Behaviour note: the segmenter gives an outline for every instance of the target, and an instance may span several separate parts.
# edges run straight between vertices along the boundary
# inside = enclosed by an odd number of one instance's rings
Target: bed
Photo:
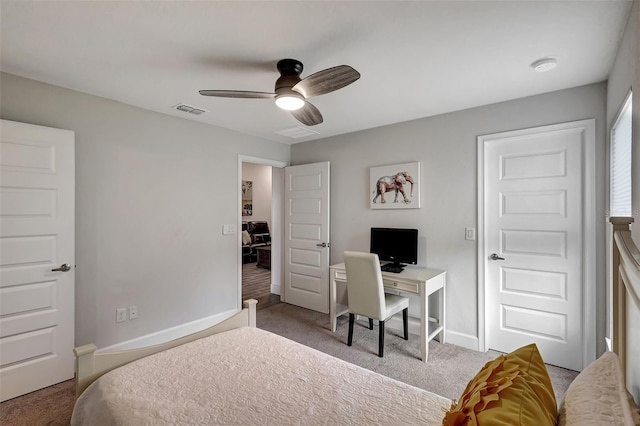
[[[272,333],[255,328],[255,300],[248,300],[241,312],[217,327],[166,345],[114,354],[96,354],[94,345],[77,348],[78,372],[77,391],[80,395],[74,409],[72,424],[239,424],[243,425],[332,424],[376,423],[381,424],[440,424],[444,409],[449,407],[450,400],[345,362]]]
[[[610,221],[613,229],[612,265],[613,339],[613,352],[618,354],[625,380],[626,388],[633,398],[636,404],[640,404],[640,253],[631,236],[630,226],[634,219],[627,217],[612,217]]]
[[[94,344],[76,348],[76,365],[77,399],[71,423],[75,425],[118,424],[275,424],[407,424],[442,425],[473,424],[478,419],[500,416],[509,406],[509,392],[516,393],[518,401],[526,391],[513,385],[508,391],[503,377],[492,401],[470,404],[488,392],[482,386],[491,385],[492,374],[501,374],[499,370],[513,371],[508,353],[488,363],[469,384],[458,402],[400,382],[348,363],[256,327],[256,300],[247,300],[244,309],[224,322],[195,334],[160,345],[112,353],[97,353]],[[548,423],[538,422],[539,408],[518,406],[521,419],[523,410],[529,409],[537,424],[586,425],[591,424],[640,425],[640,414],[634,404],[640,397],[640,255],[630,236],[629,225],[633,219],[611,218],[614,233],[613,260],[613,352],[606,353],[583,371],[570,386],[561,405],[557,409],[552,389]],[[519,372],[513,380],[533,392],[533,404],[541,398],[537,380]],[[511,424],[534,424],[520,420]]]

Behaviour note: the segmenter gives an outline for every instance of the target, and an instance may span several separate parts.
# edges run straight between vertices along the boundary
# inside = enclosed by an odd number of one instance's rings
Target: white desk
[[[420,297],[421,309],[420,321],[421,347],[422,360],[426,362],[428,358],[428,342],[438,335],[440,343],[445,343],[445,293],[446,271],[417,267],[408,265],[401,273],[382,272],[385,289],[412,294],[416,294]],[[346,289],[346,271],[344,263],[330,266],[330,322],[332,331],[336,332],[337,317],[348,312]],[[430,317],[428,297],[437,292],[438,294],[438,318]]]

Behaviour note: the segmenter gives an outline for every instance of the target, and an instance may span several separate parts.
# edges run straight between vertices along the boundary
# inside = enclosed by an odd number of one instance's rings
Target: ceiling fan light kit
[[[342,65],[326,69],[315,73],[303,79],[299,78],[304,66],[300,61],[293,59],[282,59],[277,64],[277,68],[281,75],[276,81],[274,93],[249,91],[225,90],[200,90],[199,93],[204,96],[242,98],[275,99],[276,105],[281,108],[290,111],[297,120],[309,127],[323,122],[323,118],[319,110],[309,102],[307,98],[329,93],[344,87],[354,82],[360,78],[360,74],[350,66]]]
[[[305,103],[304,97],[300,94],[290,89],[283,88],[276,91],[276,96],[275,101],[276,105],[282,109],[286,110],[291,111],[297,110],[303,107]]]

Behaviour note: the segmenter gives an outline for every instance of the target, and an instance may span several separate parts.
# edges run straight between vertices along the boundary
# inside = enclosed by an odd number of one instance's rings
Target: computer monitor
[[[417,264],[418,256],[418,229],[394,228],[385,228],[371,227],[370,252],[377,254],[381,261],[387,261],[392,263],[391,268],[400,268],[406,264]]]

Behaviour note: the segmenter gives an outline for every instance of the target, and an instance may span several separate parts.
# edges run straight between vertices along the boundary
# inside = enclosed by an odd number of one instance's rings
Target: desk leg
[[[330,284],[330,313],[329,311],[330,319],[330,328],[332,332],[335,332],[337,327],[336,314],[336,283],[333,277],[333,273],[331,273]]]
[[[426,290],[424,286],[422,286],[421,297],[421,311],[420,326],[421,342],[420,346],[421,350],[421,355],[423,362],[427,362],[428,358],[428,330],[429,316],[428,297],[426,294]]]
[[[446,336],[445,317],[446,319],[445,310],[445,288],[444,286],[437,292],[439,293],[438,298],[438,315],[439,324],[442,328],[442,331],[438,335],[439,342],[442,344],[446,343]]]

